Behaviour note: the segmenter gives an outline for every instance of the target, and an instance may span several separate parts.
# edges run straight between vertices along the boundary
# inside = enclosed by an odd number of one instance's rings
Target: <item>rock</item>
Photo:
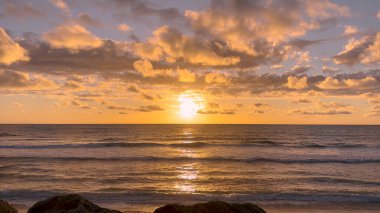
[[[16,208],[12,205],[5,201],[1,200],[0,201],[0,213],[16,213],[18,212]]]
[[[266,213],[265,211],[256,205],[255,205],[248,203],[241,204],[235,203],[229,203],[218,201],[214,201],[206,203],[201,203],[190,206],[180,205],[174,204],[161,207],[155,210],[154,213]]]
[[[102,208],[77,194],[71,194],[65,195],[57,196],[38,202],[31,207],[28,211],[28,213],[122,213],[119,211]]]

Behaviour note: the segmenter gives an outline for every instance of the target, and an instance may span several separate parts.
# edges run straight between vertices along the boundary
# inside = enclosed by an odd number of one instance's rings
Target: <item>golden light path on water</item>
[[[187,164],[182,164],[177,166],[177,176],[180,181],[179,182],[175,184],[175,188],[181,192],[183,192],[192,193],[196,191],[196,184],[193,182],[198,179],[198,174],[199,172],[196,167],[197,163],[189,163]],[[191,158],[197,158],[199,154],[193,149],[182,148],[181,150],[180,148],[181,155],[182,157]],[[191,129],[184,129],[183,132],[184,137],[185,136],[186,140],[182,141],[184,143],[193,143],[192,138],[193,138],[193,134]]]

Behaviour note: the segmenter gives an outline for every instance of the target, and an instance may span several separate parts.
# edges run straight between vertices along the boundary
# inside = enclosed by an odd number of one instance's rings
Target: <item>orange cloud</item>
[[[0,27],[0,63],[2,64],[9,65],[16,62],[21,61],[29,61],[29,59],[28,52],[17,43],[12,40],[8,35],[3,28]]]
[[[102,40],[94,35],[82,26],[75,24],[67,24],[65,25],[61,25],[57,27],[51,31],[47,32],[42,35],[43,39],[47,42],[54,48],[66,48],[72,50],[72,51],[87,50],[100,47],[103,43]]]
[[[121,23],[118,27],[119,30],[123,32],[126,32],[131,30],[130,26],[124,23],[122,25]]]
[[[63,11],[67,13],[70,13],[70,9],[64,0],[50,0],[50,1],[54,6]]]
[[[179,81],[182,82],[194,82],[195,80],[195,76],[196,78],[195,74],[186,69],[177,69],[177,73],[179,74]]]
[[[236,64],[240,62],[240,59],[237,57],[223,57],[216,54],[211,48],[208,43],[200,39],[187,36],[183,35],[177,30],[173,28],[167,26],[163,26],[153,32],[153,36],[150,41],[151,42],[161,48],[166,55],[166,62],[173,63],[177,60],[184,60],[192,64],[206,65],[213,66],[223,66]]]
[[[287,84],[285,85],[289,88],[294,89],[303,89],[308,87],[308,85],[307,80],[308,80],[306,76],[298,78],[298,77],[289,76],[287,79]]]
[[[317,88],[318,87],[322,89],[333,89],[331,90],[338,89],[347,89],[351,88],[358,89],[364,89],[373,87],[377,87],[379,83],[375,78],[371,76],[367,76],[367,77],[360,79],[342,79],[344,80],[335,79],[331,77],[327,77],[321,82],[317,84]]]
[[[364,51],[365,56],[362,61],[362,62],[366,64],[373,63],[379,63],[380,61],[380,32],[378,33],[377,33],[373,43],[367,48],[365,52]]]

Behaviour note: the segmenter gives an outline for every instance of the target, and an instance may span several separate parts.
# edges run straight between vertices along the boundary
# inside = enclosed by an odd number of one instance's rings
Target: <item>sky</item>
[[[97,124],[120,123],[207,123],[250,124],[380,124],[380,1],[372,0],[247,0],[197,0],[191,1],[177,0],[0,0],[0,123],[71,123]]]

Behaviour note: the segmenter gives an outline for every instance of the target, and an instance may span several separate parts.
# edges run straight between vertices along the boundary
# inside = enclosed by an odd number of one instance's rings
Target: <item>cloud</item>
[[[154,97],[150,95],[143,93],[141,93],[142,97],[147,100],[152,100],[150,101],[154,100]]]
[[[376,15],[377,19],[380,20],[380,11],[378,11]]]
[[[177,69],[177,72],[179,76],[179,81],[182,82],[194,82],[196,77],[196,75],[188,70],[186,69]]]
[[[272,69],[280,69],[284,67],[284,65],[280,64],[276,64],[269,67]]]
[[[127,89],[127,91],[131,92],[138,93],[140,92],[136,86],[134,85],[129,85]]]
[[[298,39],[294,39],[292,40],[288,43],[288,44],[292,46],[297,48],[298,49],[303,49],[308,46],[317,44],[321,43],[322,40],[312,40]]]
[[[55,83],[54,83],[47,79],[43,77],[37,75],[33,75],[33,76],[23,73],[9,70],[1,70],[0,73],[0,88],[10,88],[8,89],[17,88],[29,88],[40,89],[55,86]]]
[[[205,109],[201,109],[196,112],[199,114],[219,114],[219,111],[217,110]]]
[[[371,76],[367,76],[367,77],[360,79],[341,79],[343,80],[336,79],[332,77],[327,77],[321,82],[317,84],[318,87],[322,89],[328,89],[332,90],[341,89],[365,89],[377,87],[379,86],[379,82],[373,77]]]
[[[157,4],[152,3],[147,1],[135,0],[111,0],[106,2],[102,1],[97,1],[101,3],[99,5],[102,9],[106,7],[111,8],[113,13],[113,17],[117,17],[120,20],[125,20],[126,18],[137,19],[141,19],[153,21],[157,21],[158,20],[166,22],[172,21],[181,20],[182,15],[178,9],[174,7],[164,8],[157,8]]]
[[[300,98],[302,99],[293,100],[289,103],[297,104],[301,104],[312,103],[312,101],[308,99],[304,99]]]
[[[380,31],[373,36],[365,36],[358,40],[354,39],[350,39],[347,45],[345,45],[344,50],[340,52],[340,53],[333,57],[333,59],[336,64],[340,64],[353,65],[357,63],[369,64],[374,63],[380,63]]]
[[[253,105],[259,108],[262,107],[270,106],[268,104],[264,103],[263,103],[258,102]]]
[[[208,109],[209,108],[216,109],[220,107],[221,106],[217,103],[210,102],[208,103],[207,104]]]
[[[224,74],[217,73],[213,72],[209,73],[208,72],[205,76],[205,82],[208,84],[228,84],[229,80]]]
[[[306,52],[300,52],[300,54],[298,56],[297,62],[298,64],[302,64],[310,62],[310,54],[307,50]]]
[[[70,80],[70,81],[65,82],[63,86],[63,88],[67,89],[76,90],[80,90],[85,88],[82,85],[75,81]]]
[[[66,13],[69,13],[70,15],[70,9],[64,0],[50,0],[51,3],[57,8],[61,10]]]
[[[115,105],[111,105],[106,107],[110,110],[128,110],[128,108],[124,106]]]
[[[14,102],[13,105],[17,107],[23,107],[26,106],[22,104],[17,102]]]
[[[350,105],[349,104],[334,102],[327,103],[319,102],[318,105],[320,108],[329,109],[334,109],[349,108]]]
[[[118,30],[123,31],[121,32],[126,32],[132,30],[129,25],[128,25],[124,23],[123,23],[119,25],[118,26]]]
[[[29,59],[28,52],[17,43],[11,39],[4,29],[0,27],[0,64],[10,65],[13,63],[20,61],[29,61]]]
[[[142,97],[147,100],[154,100],[154,97],[145,93],[141,92],[135,85],[129,85],[127,89],[127,91],[134,93],[138,93],[141,94]]]
[[[60,48],[58,49],[51,46],[47,43],[39,40],[32,36],[26,35],[23,39],[19,41],[21,46],[28,51],[30,59],[29,63],[15,64],[11,65],[16,69],[21,70],[27,70],[33,72],[40,72],[54,74],[60,74],[64,73],[75,74],[92,74],[97,73],[106,76],[113,72],[119,71],[133,70],[133,62],[137,59],[126,50],[125,43],[107,40],[103,40],[102,45],[97,48],[75,50],[64,48]]]
[[[4,0],[2,3],[3,8],[3,12],[0,15],[2,17],[10,17],[20,19],[25,19],[41,17],[45,14],[43,11],[35,7],[30,3],[21,3],[16,1]]]
[[[358,33],[359,31],[356,26],[351,25],[347,25],[346,27],[345,25],[345,29],[343,35],[354,35]]]
[[[286,72],[287,75],[298,75],[303,74],[308,71],[311,67],[310,65],[300,66],[302,65],[296,65],[292,67],[290,71]]]
[[[152,62],[142,60],[138,60],[133,63],[135,70],[142,74],[145,77],[153,77],[159,75],[169,75],[173,72],[170,70],[154,69],[152,64],[150,63]]]
[[[372,116],[379,117],[380,115],[380,105],[378,105],[373,107],[372,108],[371,110],[368,114],[368,116]]]
[[[102,26],[102,22],[99,20],[90,16],[90,15],[85,13],[81,13],[77,15],[76,20],[79,24],[86,26],[89,26],[98,27]]]
[[[308,87],[308,83],[307,80],[308,80],[306,76],[298,78],[299,77],[289,76],[287,79],[287,84],[285,85],[289,88],[294,89],[303,89]]]
[[[231,65],[239,63],[240,59],[237,57],[223,57],[216,54],[212,49],[209,43],[198,38],[189,37],[184,35],[177,30],[168,26],[163,26],[153,32],[153,37],[149,40],[154,44],[161,48],[166,55],[165,60],[170,63],[174,63],[178,60],[183,60],[189,63],[198,65],[211,66],[224,66]]]
[[[349,11],[347,7],[333,3],[327,0],[315,2],[313,1],[259,1],[232,1],[234,0],[219,1],[213,0],[210,7],[202,11],[185,10],[185,15],[192,27],[194,31],[201,35],[211,36],[216,39],[224,41],[230,49],[252,55],[258,55],[255,43],[260,40],[264,40],[272,44],[275,44],[290,38],[295,38],[303,35],[309,30],[316,29],[320,27],[322,21],[331,18],[348,15]]]
[[[348,115],[353,113],[351,111],[343,110],[337,110],[319,111],[312,111],[298,110],[294,110],[290,112],[293,114],[310,115],[327,115],[325,116],[332,115]]]
[[[103,44],[102,40],[94,35],[82,26],[77,24],[64,24],[66,25],[61,25],[57,27],[51,31],[47,32],[42,35],[43,39],[47,42],[54,48],[65,48],[69,49],[73,51],[83,50],[87,50],[97,48]]]
[[[140,108],[135,109],[135,111],[146,112],[160,111],[164,111],[164,110],[161,106],[157,105],[147,105],[145,106],[140,106]]]
[[[373,42],[365,51],[365,56],[362,61],[365,64],[375,63],[379,63],[380,61],[380,33],[377,33],[375,38]]]
[[[143,59],[143,60],[158,61],[162,59],[164,54],[162,49],[159,47],[151,43],[147,42],[137,42],[129,44],[129,47],[133,53]]]
[[[338,68],[330,67],[325,65],[322,67],[322,71],[325,73],[331,74],[335,74],[341,70]]]
[[[205,109],[201,109],[196,112],[199,114],[205,114],[203,115],[210,114],[217,114],[230,115],[234,115],[236,112],[233,110],[223,110],[219,111],[221,110]]]
[[[92,109],[92,107],[88,105],[88,104],[81,101],[75,100],[70,100],[72,101],[68,104],[72,104],[71,105],[79,107],[79,108],[89,110],[87,109]],[[67,104],[68,103],[64,104],[67,105]]]
[[[317,1],[309,0],[307,2],[306,0],[307,8],[307,12],[310,17],[319,18],[329,18],[338,16],[342,16],[346,17],[350,15],[350,11],[348,7],[346,6],[337,4],[332,2],[328,0],[321,0]]]

